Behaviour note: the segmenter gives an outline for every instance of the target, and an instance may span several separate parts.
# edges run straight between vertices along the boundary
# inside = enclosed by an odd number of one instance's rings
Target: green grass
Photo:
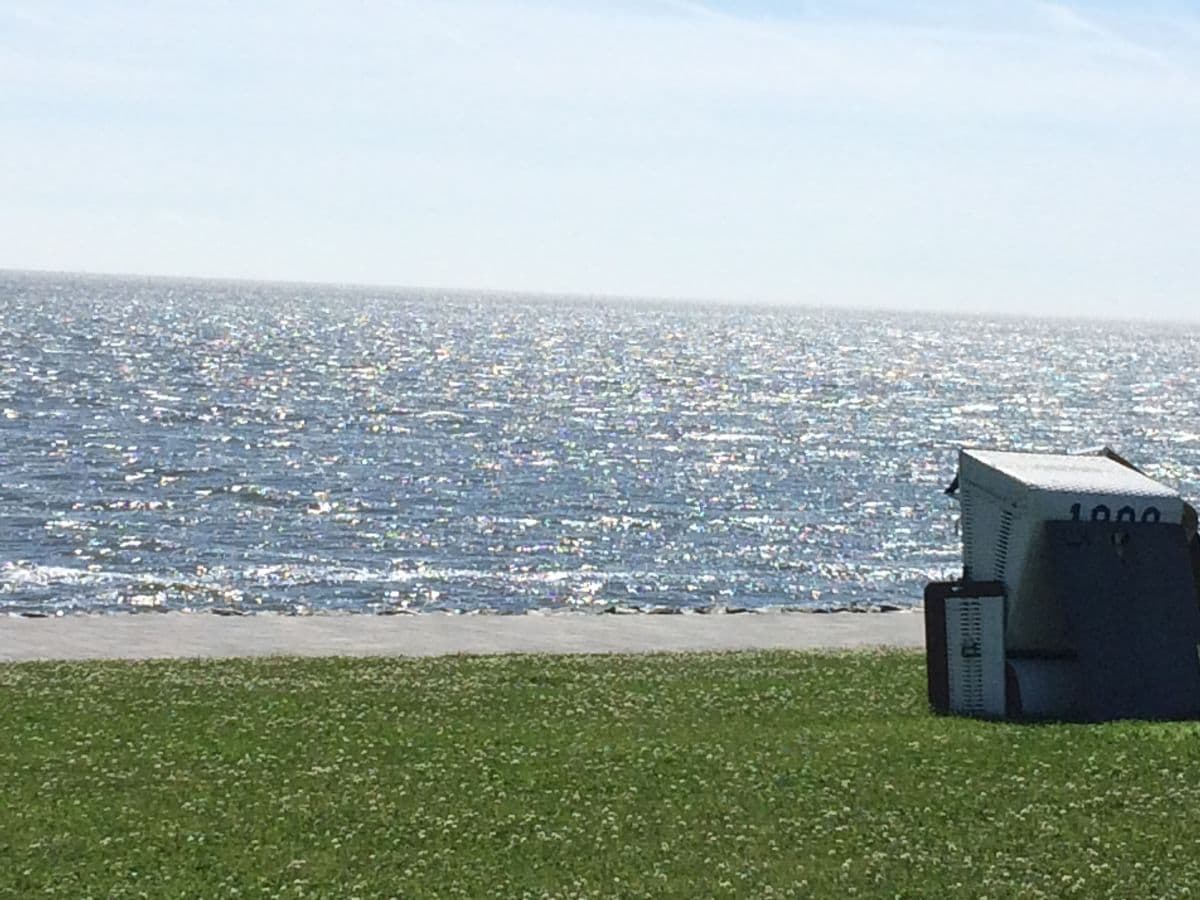
[[[1194,723],[1018,726],[933,717],[924,703],[923,661],[918,655],[757,653],[689,656],[33,664],[0,666],[0,897],[241,896],[738,896],[1183,896],[1200,889],[1200,726]]]

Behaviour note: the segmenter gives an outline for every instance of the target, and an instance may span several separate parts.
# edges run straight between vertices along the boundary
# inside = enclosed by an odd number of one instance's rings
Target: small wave
[[[696,432],[684,435],[682,439],[708,443],[758,443],[767,441],[769,436],[750,432],[724,431],[722,432]]]
[[[978,403],[970,403],[952,407],[951,412],[955,414],[969,414],[992,413],[998,412],[1001,408],[998,404],[986,402],[980,402]]]
[[[285,507],[299,502],[299,493],[295,491],[284,492],[270,487],[253,484],[239,484],[230,485],[218,492],[230,495],[238,500],[249,504],[276,507]]]
[[[131,581],[134,576],[123,573],[102,570],[37,564],[24,561],[17,561],[0,564],[0,590],[63,585],[99,585],[122,581]]]

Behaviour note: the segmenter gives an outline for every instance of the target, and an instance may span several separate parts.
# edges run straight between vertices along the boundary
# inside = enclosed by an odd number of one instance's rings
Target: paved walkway
[[[38,619],[0,617],[0,661],[279,656],[427,656],[453,654],[550,653],[628,653],[765,649],[827,649],[877,646],[923,648],[923,615],[919,610],[887,613],[800,613],[645,615],[564,614],[511,616],[427,614],[407,616],[325,615],[302,617],[263,615],[236,617],[202,613],[182,613],[79,616]]]

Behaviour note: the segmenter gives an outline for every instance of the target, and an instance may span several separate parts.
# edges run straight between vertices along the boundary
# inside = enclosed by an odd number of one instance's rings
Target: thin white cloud
[[[486,106],[502,101],[648,102],[773,96],[800,102],[869,102],[931,114],[975,108],[1005,114],[1061,112],[1072,117],[1118,109],[1139,117],[1200,99],[1196,65],[1170,66],[1163,51],[1126,37],[1061,4],[1031,3],[1036,16],[962,21],[961,15],[927,13],[906,22],[845,17],[740,18],[706,4],[682,3],[679,15],[658,13],[504,3],[344,7],[320,4],[297,7],[189,7],[165,14],[136,14],[121,4],[59,14],[58,38],[34,49],[1,51],[0,67],[24,87],[54,88],[141,94],[151,83],[177,90],[182,103],[212,99],[236,116],[245,104],[266,104],[284,110],[316,103],[325,108],[403,101],[422,106],[453,103]]]
[[[0,4],[0,22],[5,20],[19,25],[45,29],[53,26],[53,18],[46,15],[38,5],[7,0]]]
[[[1040,2],[1036,4],[1051,25],[1069,35],[1078,35],[1093,41],[1108,54],[1143,63],[1165,67],[1169,65],[1169,57],[1159,50],[1131,39],[1087,16],[1077,8],[1060,3]]]

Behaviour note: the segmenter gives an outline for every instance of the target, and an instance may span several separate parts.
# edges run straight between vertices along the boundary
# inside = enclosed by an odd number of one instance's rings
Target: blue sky
[[[887,307],[1196,318],[1200,266],[1200,6],[1179,3],[919,2],[509,2],[352,2],[160,3],[0,1],[0,267],[223,276]]]

